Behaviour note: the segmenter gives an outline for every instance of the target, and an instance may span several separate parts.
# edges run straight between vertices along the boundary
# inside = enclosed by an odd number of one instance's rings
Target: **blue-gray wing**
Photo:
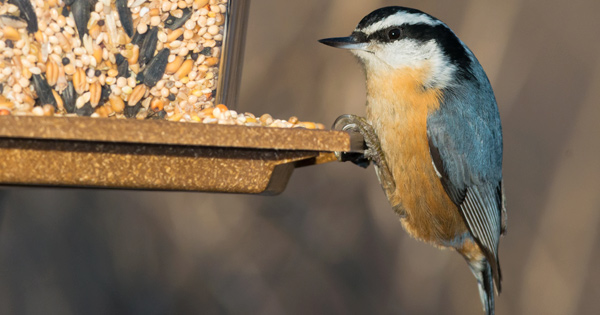
[[[471,233],[490,262],[499,291],[501,275],[498,260],[498,249],[499,239],[504,230],[504,216],[502,177],[502,135],[499,116],[494,97],[488,82],[488,88],[481,90],[481,86],[474,87],[469,91],[468,87],[456,94],[446,93],[442,104],[438,110],[427,117],[427,132],[432,160],[445,190],[451,199],[458,207]]]

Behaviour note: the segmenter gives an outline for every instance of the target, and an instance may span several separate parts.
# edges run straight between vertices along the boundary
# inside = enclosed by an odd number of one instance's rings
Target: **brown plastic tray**
[[[166,190],[266,194],[276,194],[283,191],[295,167],[318,164],[336,160],[333,151],[350,151],[350,137],[348,133],[337,131],[219,125],[143,120],[125,120],[78,117],[61,118],[49,117],[0,116],[0,185],[21,185]]]

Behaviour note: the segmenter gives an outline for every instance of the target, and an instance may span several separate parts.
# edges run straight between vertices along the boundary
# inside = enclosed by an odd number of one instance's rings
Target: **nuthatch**
[[[353,157],[356,164],[374,162],[378,177],[394,210],[399,214],[402,225],[411,236],[442,248],[453,248],[465,258],[478,283],[481,301],[486,314],[494,314],[494,282],[499,293],[501,289],[501,274],[498,256],[499,237],[505,230],[506,215],[502,174],[502,153],[503,149],[501,125],[494,94],[488,79],[476,57],[448,26],[436,18],[418,10],[397,6],[378,9],[363,18],[350,36],[320,40],[322,44],[350,50],[365,68],[367,91],[367,119],[345,114],[337,124],[361,132],[368,147],[363,156]]]

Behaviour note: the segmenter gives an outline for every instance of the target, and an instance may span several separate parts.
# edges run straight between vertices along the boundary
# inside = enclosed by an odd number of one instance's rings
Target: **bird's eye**
[[[399,38],[400,38],[401,32],[401,30],[397,28],[394,28],[388,31],[388,38],[391,40],[395,40]]]

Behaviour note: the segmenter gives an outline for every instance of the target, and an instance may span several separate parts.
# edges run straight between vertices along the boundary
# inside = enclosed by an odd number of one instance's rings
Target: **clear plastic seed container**
[[[234,108],[239,84],[248,6],[249,1],[223,0],[15,0],[0,2],[0,92],[0,115],[82,116],[170,120],[175,121],[203,121],[217,104],[223,103]]]

